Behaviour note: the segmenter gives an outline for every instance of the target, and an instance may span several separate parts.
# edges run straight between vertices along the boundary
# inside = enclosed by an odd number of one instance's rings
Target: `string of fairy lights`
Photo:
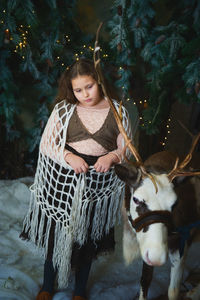
[[[26,26],[21,24],[18,28],[17,28],[20,35],[20,39],[19,43],[15,45],[14,53],[19,53],[23,60],[24,58],[25,60],[25,56],[23,52],[27,46],[28,45],[29,31],[31,27],[31,25],[26,25]],[[85,51],[89,51],[93,52],[94,48],[90,45],[88,45],[84,44],[81,48],[81,50],[74,53],[74,58],[77,62],[85,53]],[[163,147],[165,147],[168,137],[170,133],[170,124],[171,120],[172,119],[168,118],[166,126],[166,134],[164,138],[160,143]],[[126,101],[129,101],[133,103],[133,105],[138,105],[138,104],[143,106],[143,109],[147,108],[148,104],[148,100],[140,100],[136,101],[131,99],[132,98],[127,98]],[[4,43],[8,43],[13,40],[13,38],[8,28],[4,29],[5,36]],[[60,56],[57,56],[56,59],[57,63],[59,63],[63,68],[64,66],[67,70],[69,68],[62,60]],[[70,36],[66,34],[64,37],[66,43],[70,43],[72,41],[71,40]],[[144,127],[145,125],[142,115],[139,118],[141,126]],[[118,70],[120,73],[123,72],[123,67],[120,66]],[[102,55],[103,58],[108,58],[108,54],[104,53]],[[62,41],[58,39],[56,42],[59,44]],[[0,22],[3,26],[4,20],[1,20]],[[150,125],[153,121],[147,121]],[[7,10],[3,10],[4,14]],[[122,86],[122,90],[126,87]],[[104,51],[101,49],[100,47],[100,51]]]
[[[26,29],[25,25],[21,25],[18,27],[18,31],[19,31],[21,35],[20,38],[20,42],[17,44],[16,45],[14,50],[12,50],[16,53],[22,52],[20,51],[27,47],[28,41],[28,36],[29,32],[27,29],[27,28],[31,28],[29,24]],[[74,54],[74,58],[77,62],[85,53],[85,51],[89,51],[88,50],[92,52],[94,51],[94,48],[91,46],[90,45],[88,46],[84,44],[81,51]],[[5,32],[5,43],[9,43],[8,42],[13,40],[12,35],[11,37],[9,29],[5,29],[4,34]],[[60,56],[57,56],[55,60],[60,61],[60,65],[64,67],[66,64],[62,61]],[[65,38],[67,42],[70,42],[71,40],[68,35],[65,35]],[[105,54],[105,53],[101,55],[105,58],[109,57],[108,56],[108,54]],[[58,44],[62,42],[59,40],[56,41]],[[22,58],[24,59],[25,57],[23,54]],[[101,48],[100,51],[103,51]]]
[[[168,137],[167,135],[171,133],[170,128],[171,118],[168,118],[166,126],[166,130],[167,134],[164,138],[165,139],[161,142],[162,146],[165,146],[167,141]]]
[[[26,48],[28,44],[28,40],[29,30],[31,27],[31,25],[26,25],[20,24],[17,29],[20,36],[20,40],[18,44],[16,44],[15,48],[13,51],[16,53],[22,54],[22,50]],[[87,46],[88,45],[83,45],[81,51],[74,54],[74,58],[75,60],[79,60],[82,55],[84,55],[84,52],[89,50],[93,52],[95,50],[94,49],[91,45]],[[7,45],[11,40],[12,42],[13,38],[8,28],[7,27],[4,31],[5,36],[4,41]],[[70,43],[71,41],[71,39],[69,35],[65,34],[64,36],[65,38],[64,43]],[[60,61],[61,66],[64,67],[66,64],[62,61],[61,60],[60,56],[57,56],[55,60]],[[105,58],[108,57],[108,54],[105,54],[105,53],[101,55]],[[5,21],[2,19],[0,22],[3,26],[5,23]],[[61,40],[58,39],[56,42],[59,44],[61,43]],[[23,55],[21,55],[22,59],[23,59],[26,57]],[[3,11],[4,15],[6,12],[5,8]],[[32,11],[33,15],[35,12],[36,11]],[[99,50],[102,51],[102,49]]]
[[[160,141],[160,144],[164,147],[165,147],[168,139],[168,136],[171,132],[170,128],[171,126],[171,119],[170,117],[167,119],[165,130],[166,133],[162,141]],[[126,101],[130,101],[134,104],[133,105],[137,106],[138,104],[142,105],[143,109],[147,108],[148,104],[148,102],[145,98],[145,100],[137,100],[139,101],[132,100],[129,98],[127,98]],[[139,116],[140,123],[143,128],[145,125],[144,120],[142,116]],[[153,123],[151,122],[153,121],[148,121],[149,124]]]

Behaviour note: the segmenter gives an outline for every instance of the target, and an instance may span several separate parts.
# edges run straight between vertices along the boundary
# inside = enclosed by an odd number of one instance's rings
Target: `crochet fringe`
[[[110,229],[114,226],[116,222],[120,223],[120,215],[122,200],[124,198],[123,187],[123,183],[118,180],[115,175],[112,185],[116,188],[112,189],[109,185],[109,189],[103,191],[101,194],[105,193],[106,197],[100,197],[94,201],[89,200],[79,201],[82,199],[85,192],[85,174],[80,174],[82,175],[76,186],[76,192],[73,199],[70,216],[68,216],[69,222],[69,226],[65,226],[62,222],[57,221],[55,226],[54,239],[53,262],[54,267],[57,267],[58,271],[58,284],[59,288],[63,288],[67,286],[71,268],[71,263],[72,247],[74,242],[78,242],[81,246],[86,242],[91,218],[91,214],[94,204],[95,204],[94,216],[93,217],[91,237],[94,241],[101,239],[104,232],[108,233]],[[33,185],[31,188],[31,204],[27,215],[24,221],[24,230],[29,233],[30,240],[34,242],[41,251],[42,255],[46,258],[48,249],[48,243],[53,217],[47,217],[47,223],[45,224],[45,220],[47,215],[45,210],[41,208],[41,203],[34,201],[37,193]],[[45,227],[45,237],[43,236],[44,230],[44,225]],[[39,211],[41,216],[39,221]],[[111,170],[110,173],[115,171]]]

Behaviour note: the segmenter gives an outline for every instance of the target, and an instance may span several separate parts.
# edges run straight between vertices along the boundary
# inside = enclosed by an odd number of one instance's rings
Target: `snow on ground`
[[[43,265],[44,260],[38,254],[33,245],[18,238],[22,227],[22,222],[28,208],[30,192],[28,187],[34,182],[32,178],[27,177],[15,180],[0,180],[0,276],[0,300],[34,300],[42,281]],[[121,253],[121,226],[116,227],[116,234],[117,246],[114,254],[98,258],[93,264],[88,285],[88,294],[89,300],[128,300],[137,299],[142,264],[140,260],[135,261],[130,267],[125,267]],[[149,291],[149,300],[166,292],[169,279],[169,272],[170,268],[169,262],[161,267],[155,268],[153,281]],[[186,263],[186,268],[184,276],[185,278],[191,270],[200,267],[199,257],[200,243],[196,243],[191,248]],[[73,285],[73,274],[67,289],[59,291],[54,296],[53,300],[71,300]]]

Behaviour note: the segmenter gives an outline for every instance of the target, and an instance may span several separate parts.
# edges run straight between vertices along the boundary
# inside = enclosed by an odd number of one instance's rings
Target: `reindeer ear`
[[[119,178],[130,186],[134,187],[134,188],[139,185],[141,177],[141,172],[139,168],[131,164],[127,163],[123,163],[121,164],[116,164],[115,167],[115,171],[117,175]]]

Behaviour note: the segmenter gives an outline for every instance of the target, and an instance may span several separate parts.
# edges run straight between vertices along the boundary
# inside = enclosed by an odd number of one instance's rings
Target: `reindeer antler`
[[[142,159],[141,158],[138,152],[134,146],[132,145],[131,140],[127,135],[125,130],[122,124],[122,122],[121,118],[116,109],[112,101],[108,95],[106,89],[105,90],[104,79],[101,71],[100,62],[100,57],[99,52],[100,48],[98,44],[99,33],[103,23],[100,23],[96,34],[96,38],[94,52],[93,56],[95,68],[97,72],[98,78],[98,82],[101,86],[104,94],[106,98],[107,98],[114,115],[115,118],[119,129],[123,136],[125,140],[126,146],[127,147],[130,149],[134,156],[136,160],[139,164],[143,165]]]
[[[198,142],[200,137],[200,132],[195,138],[192,144],[191,148],[189,152],[186,156],[184,160],[178,165],[178,161],[179,159],[176,160],[175,165],[173,169],[168,175],[169,180],[172,181],[175,177],[182,176],[189,176],[200,175],[200,171],[185,171],[183,170],[186,165],[188,165],[188,164],[192,158],[192,155],[196,146]]]
[[[108,95],[104,84],[104,79],[101,71],[100,62],[101,61],[99,52],[100,48],[98,44],[99,34],[101,28],[103,24],[102,22],[101,22],[97,30],[93,57],[94,63],[95,68],[98,76],[98,83],[101,85],[103,92],[109,103],[113,113],[118,126],[120,132],[123,136],[125,140],[125,144],[124,151],[125,153],[125,149],[128,147],[133,154],[142,172],[143,176],[147,176],[151,179],[153,183],[157,193],[158,189],[155,180],[151,174],[147,173],[144,166],[141,158],[137,150],[133,144],[132,143],[131,139],[128,137],[126,132],[122,124],[122,118],[120,114],[119,115],[111,99]],[[121,104],[120,102],[120,107],[119,111],[121,111]]]

